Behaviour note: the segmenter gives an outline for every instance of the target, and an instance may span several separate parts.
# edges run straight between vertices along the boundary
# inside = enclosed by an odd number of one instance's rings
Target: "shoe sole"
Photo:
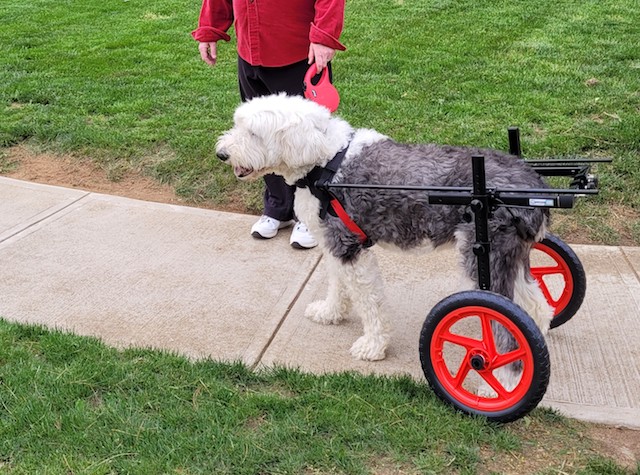
[[[317,245],[316,243],[315,245],[308,247],[304,246],[297,242],[293,242],[291,243],[290,243],[293,248],[301,250],[306,250],[311,249],[318,246]]]
[[[259,232],[255,231],[252,234],[251,232],[251,236],[257,239],[264,240],[266,240],[271,239],[277,235],[277,233],[272,236],[267,237],[260,234]]]

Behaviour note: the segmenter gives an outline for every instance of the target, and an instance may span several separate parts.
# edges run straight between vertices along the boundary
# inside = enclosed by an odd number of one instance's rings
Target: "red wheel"
[[[423,371],[430,386],[441,399],[467,414],[481,415],[495,421],[508,422],[524,416],[537,406],[544,395],[549,381],[550,365],[547,347],[543,337],[531,318],[518,306],[501,295],[483,291],[471,291],[455,294],[446,298],[434,307],[425,321],[420,338],[420,355]],[[501,380],[507,372],[513,374],[514,365],[521,369],[518,378],[510,378],[509,384]],[[509,341],[509,350],[501,351],[500,347],[505,341]],[[486,387],[484,395],[478,395],[478,389],[482,386]]]
[[[584,299],[586,291],[586,277],[584,269],[578,257],[568,245],[555,235],[549,234],[543,240],[535,244],[531,259],[531,274],[537,281],[547,301],[554,308],[554,317],[550,326],[554,328],[563,324],[573,317],[580,307]]]

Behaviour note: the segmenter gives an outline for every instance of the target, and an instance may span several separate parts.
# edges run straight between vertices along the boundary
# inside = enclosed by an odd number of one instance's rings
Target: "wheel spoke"
[[[559,265],[554,266],[534,267],[530,269],[531,274],[537,277],[537,276],[557,274],[565,274],[563,267]]]
[[[474,348],[481,346],[481,341],[461,335],[455,334],[448,331],[443,333],[440,337],[444,341],[464,347],[467,351]]]
[[[483,341],[485,350],[487,351],[492,359],[496,353],[496,349],[494,337],[493,332],[491,326],[491,319],[486,315],[482,315],[480,318],[481,322],[482,334]]]
[[[552,305],[555,309],[557,306],[558,300],[553,297],[546,283],[542,278],[537,278],[536,276],[536,279],[543,294],[548,303]]]
[[[455,388],[457,389],[461,388],[470,370],[470,366],[467,363],[467,355],[462,360],[461,364],[456,374],[452,379]]]
[[[484,371],[478,374],[482,375],[481,376],[497,394],[499,399],[506,399],[509,395],[509,393],[495,376],[489,371]]]
[[[494,369],[501,367],[519,360],[525,361],[525,358],[528,352],[523,348],[519,348],[503,355],[499,355],[491,362],[491,368]]]

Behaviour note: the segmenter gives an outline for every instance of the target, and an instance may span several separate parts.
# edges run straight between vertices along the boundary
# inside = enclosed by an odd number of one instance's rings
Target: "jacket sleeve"
[[[201,42],[214,42],[220,40],[230,41],[230,36],[225,32],[230,28],[234,21],[232,0],[203,0],[198,23],[198,28],[191,33],[195,40]]]
[[[315,4],[315,17],[310,29],[309,38],[310,42],[324,45],[337,50],[345,50],[346,48],[339,40],[343,28],[344,16],[345,0],[317,0]]]

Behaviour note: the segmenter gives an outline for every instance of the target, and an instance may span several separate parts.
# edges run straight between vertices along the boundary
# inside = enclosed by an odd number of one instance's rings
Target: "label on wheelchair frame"
[[[531,198],[533,199],[529,199],[529,205],[535,207],[554,207],[555,203],[555,200],[551,199],[535,198]]]

